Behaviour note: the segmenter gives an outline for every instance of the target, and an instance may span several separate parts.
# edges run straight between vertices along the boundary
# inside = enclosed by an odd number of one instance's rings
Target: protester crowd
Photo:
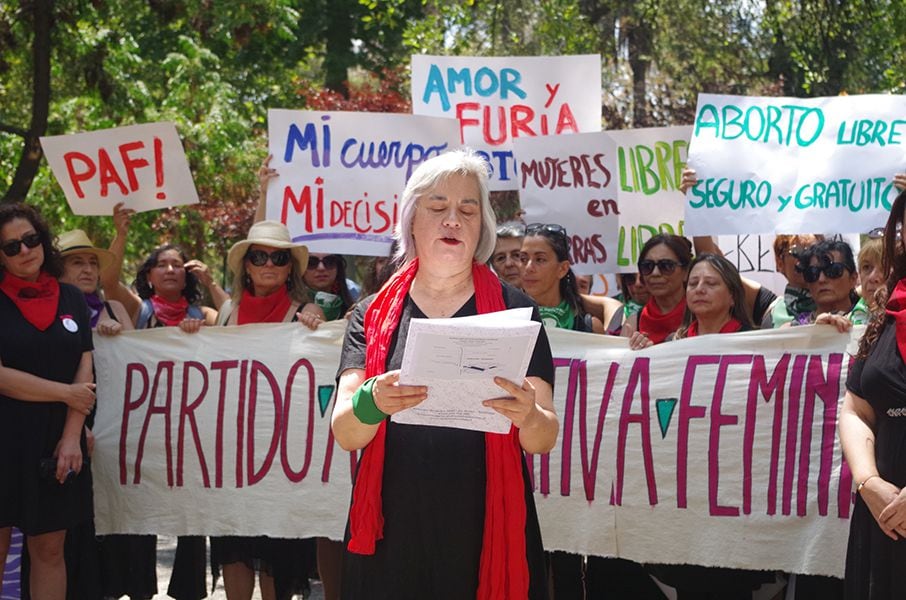
[[[0,488],[0,565],[8,554],[11,525],[20,528],[27,538],[23,598],[151,598],[157,591],[155,535],[95,535],[92,523],[91,459],[95,392],[91,335],[113,336],[130,329],[177,327],[189,336],[209,326],[291,322],[313,330],[325,321],[348,319],[332,423],[337,442],[346,450],[362,450],[344,542],[256,537],[211,537],[191,536],[180,536],[168,594],[178,600],[206,598],[206,568],[223,580],[228,599],[250,599],[257,581],[263,599],[284,599],[307,592],[311,576],[321,577],[327,598],[727,598],[780,597],[807,598],[895,598],[906,593],[898,571],[906,532],[906,477],[899,420],[906,398],[906,252],[901,238],[906,192],[897,197],[885,229],[868,234],[857,257],[847,242],[814,234],[782,235],[775,239],[776,270],[789,282],[781,297],[743,277],[710,239],[658,234],[643,244],[635,273],[619,273],[617,298],[592,295],[570,264],[570,235],[559,223],[497,223],[489,198],[487,167],[475,154],[459,150],[424,162],[413,174],[400,200],[400,218],[390,256],[368,260],[360,298],[341,254],[311,253],[279,222],[264,220],[263,201],[246,238],[232,246],[226,260],[233,281],[223,290],[205,264],[169,242],[150,251],[129,282],[123,269],[131,212],[118,204],[113,215],[116,234],[108,249],[97,247],[82,230],[54,233],[34,208],[16,203],[0,206]],[[526,306],[545,327],[623,337],[635,351],[689,337],[820,324],[846,330],[853,325],[869,324],[850,373],[839,426],[841,442],[857,486],[845,579],[679,565],[640,564],[622,559],[544,551],[523,452],[545,453],[555,444],[559,426],[552,399],[554,369],[543,327],[524,381],[496,380],[501,396],[484,402],[513,423],[509,435],[393,423],[387,416],[419,404],[426,396],[426,388],[398,383],[409,320],[483,313]],[[276,174],[266,161],[259,173],[262,193]],[[906,175],[895,176],[896,186],[906,189]],[[685,172],[684,185],[694,184],[694,172]]]

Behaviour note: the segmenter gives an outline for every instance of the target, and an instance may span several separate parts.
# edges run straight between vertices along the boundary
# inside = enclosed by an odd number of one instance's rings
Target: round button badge
[[[72,318],[68,316],[64,316],[62,319],[62,324],[64,328],[68,331],[72,333],[76,333],[79,329],[78,325]]]

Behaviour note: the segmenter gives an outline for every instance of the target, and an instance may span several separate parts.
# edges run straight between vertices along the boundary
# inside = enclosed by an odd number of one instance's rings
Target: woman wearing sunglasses
[[[523,266],[522,285],[524,291],[538,304],[542,320],[547,326],[583,332],[604,333],[604,328],[600,319],[586,312],[577,285],[575,276],[570,266],[569,255],[569,239],[565,229],[560,225],[535,223],[526,227],[521,249],[521,258]]]
[[[92,518],[92,480],[87,457],[87,440],[83,424],[96,399],[92,379],[92,342],[88,308],[81,292],[75,287],[57,282],[63,267],[48,227],[36,210],[27,205],[10,203],[0,206],[0,384],[0,566],[6,562],[12,525],[23,531],[30,560],[29,588],[32,598],[63,600],[66,596],[66,570],[63,555],[66,531]]]
[[[851,248],[848,243],[838,240],[823,240],[804,250],[799,256],[799,270],[815,303],[815,310],[795,315],[793,324],[799,325],[814,323],[817,315],[824,313],[843,315],[853,324],[865,324],[869,317],[864,309],[859,309],[857,304],[860,299],[855,289],[858,282],[855,262]]]
[[[648,301],[638,314],[627,320],[620,335],[630,338],[630,348],[639,349],[662,342],[679,328],[686,308],[685,291],[685,282],[692,256],[692,245],[686,238],[669,234],[659,234],[648,240],[643,247],[637,264],[640,276],[650,295]]]
[[[346,262],[342,256],[334,254],[319,254],[311,253],[309,257],[303,278],[309,294],[324,313],[326,320],[335,320],[343,317],[354,302],[346,278]]]
[[[293,243],[287,227],[279,222],[265,220],[256,223],[250,228],[247,238],[235,244],[229,251],[227,261],[233,276],[233,298],[222,305],[218,317],[218,324],[229,325],[299,322],[313,330],[324,320],[323,312],[306,297],[302,276],[309,258],[305,245]],[[250,599],[254,590],[256,570],[262,599],[266,600],[285,599],[308,592],[308,576],[315,564],[315,549],[313,540],[227,536],[211,538],[211,566],[215,584],[222,570],[227,600]]]

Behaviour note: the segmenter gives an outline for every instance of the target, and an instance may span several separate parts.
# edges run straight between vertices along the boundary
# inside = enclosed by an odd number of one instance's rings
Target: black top
[[[869,402],[875,412],[875,456],[879,475],[885,480],[901,488],[906,484],[906,391],[906,368],[896,342],[895,325],[889,318],[867,360],[853,361],[846,384],[850,391]],[[906,565],[906,542],[892,540],[883,533],[858,493],[851,522],[846,562],[845,585],[847,598],[871,599],[906,598],[906,579],[902,575],[903,565]]]
[[[754,302],[752,318],[754,324],[760,324],[762,323],[772,304],[777,297],[771,290],[763,286],[762,285],[759,289]]]
[[[80,475],[65,485],[61,485],[51,476],[42,478],[40,468],[41,459],[51,458],[62,434],[68,411],[66,404],[59,402],[27,402],[0,395],[0,519],[0,528],[15,524],[29,536],[68,528],[92,517],[92,495],[90,470],[86,462]],[[6,294],[0,292],[0,359],[5,367],[16,369],[56,382],[72,383],[84,352],[93,350],[88,308],[83,295],[76,287],[61,283],[57,314],[52,324],[44,331],[40,331],[27,321]],[[87,457],[84,434],[82,438],[82,451]]]
[[[344,553],[342,595],[344,599],[453,599],[475,598],[483,533],[486,476],[484,433],[460,429],[399,424],[387,421],[383,485],[384,538],[378,542],[374,556]],[[523,464],[527,513],[526,542],[530,581],[529,599],[547,599],[547,581],[539,525],[526,470]],[[364,314],[374,297],[370,297],[356,307],[348,326],[338,373],[350,368],[365,368]],[[390,370],[400,369],[410,319],[426,317],[407,295],[400,323],[391,344],[386,367]],[[554,372],[548,338],[541,327],[527,375],[539,377],[552,384]],[[504,300],[507,308],[533,306],[533,319],[540,322],[537,306],[524,293],[504,284]],[[477,314],[474,295],[454,316],[459,317]]]

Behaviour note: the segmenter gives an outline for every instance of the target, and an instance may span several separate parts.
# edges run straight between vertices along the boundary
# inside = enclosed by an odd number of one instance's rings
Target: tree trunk
[[[637,128],[649,126],[649,121],[647,99],[647,72],[651,62],[651,34],[648,23],[640,15],[627,19],[627,29],[628,57],[633,79],[633,126]]]
[[[25,201],[26,197],[38,170],[43,153],[38,138],[45,134],[48,120],[51,91],[51,35],[53,0],[33,0],[30,6],[34,33],[32,45],[33,76],[32,117],[30,126],[24,137],[23,151],[11,185],[1,200],[5,202]]]

